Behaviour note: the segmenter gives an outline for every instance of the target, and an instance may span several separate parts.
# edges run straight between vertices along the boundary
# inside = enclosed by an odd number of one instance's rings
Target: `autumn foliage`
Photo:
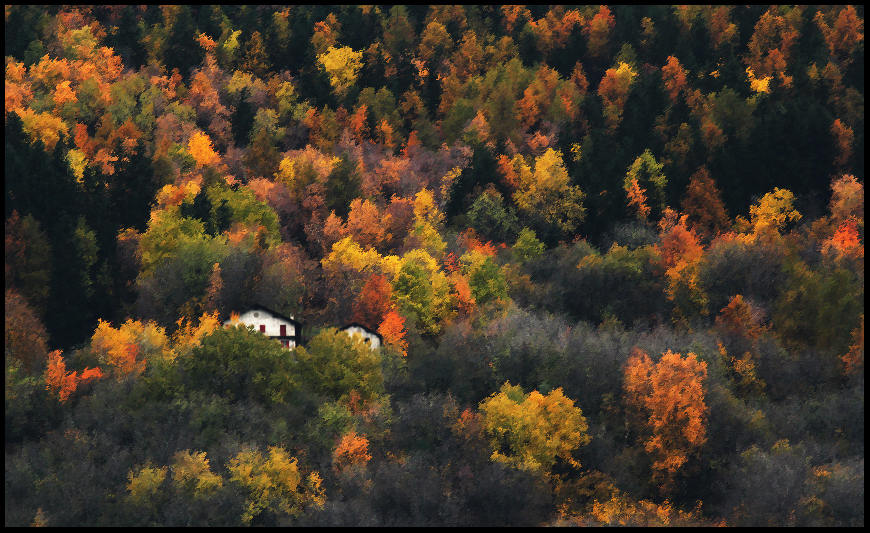
[[[91,382],[104,376],[99,367],[93,368],[87,368],[79,375],[76,371],[66,372],[66,364],[59,350],[55,350],[48,355],[48,367],[45,372],[45,377],[46,389],[56,396],[61,402],[67,402],[77,389]]]
[[[343,436],[336,447],[333,453],[333,468],[340,471],[353,466],[365,466],[367,462],[372,458],[368,451],[369,442],[365,437],[357,435],[353,430]]]
[[[669,350],[663,354],[659,362],[655,364],[643,350],[635,347],[626,365],[624,384],[627,404],[635,415],[643,447],[653,460],[653,469],[656,477],[663,482],[663,491],[674,477],[700,450],[705,443],[708,408],[705,402],[707,371],[707,364],[691,353],[684,357]]]
[[[346,5],[21,5],[5,6],[5,196],[6,524],[17,525],[393,526],[710,525],[863,526],[864,204],[864,8],[857,5],[576,5]],[[335,328],[353,321],[379,332],[379,350]],[[272,322],[239,318],[266,308],[298,322],[292,334]]]

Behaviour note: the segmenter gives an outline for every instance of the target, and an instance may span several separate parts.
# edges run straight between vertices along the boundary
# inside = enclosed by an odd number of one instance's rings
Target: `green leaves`
[[[223,396],[233,402],[249,398],[268,404],[284,401],[296,386],[292,352],[283,348],[278,342],[253,330],[253,328],[230,327],[218,329],[202,339],[201,345],[193,349],[189,357],[180,362],[181,372],[185,375],[189,390],[198,390]]]
[[[316,392],[343,401],[349,400],[354,390],[366,402],[370,402],[384,393],[383,382],[380,366],[380,353],[376,350],[371,350],[369,345],[335,328],[327,328],[310,340],[307,347],[297,347],[294,352],[298,365],[297,370],[299,379]]]

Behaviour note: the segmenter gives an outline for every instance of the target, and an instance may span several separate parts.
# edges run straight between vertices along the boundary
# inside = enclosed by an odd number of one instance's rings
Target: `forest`
[[[187,6],[5,6],[5,526],[597,526],[864,526],[864,6]],[[291,349],[232,317],[259,305],[301,322],[301,343]],[[339,328],[353,322],[378,333],[384,344],[375,350]]]

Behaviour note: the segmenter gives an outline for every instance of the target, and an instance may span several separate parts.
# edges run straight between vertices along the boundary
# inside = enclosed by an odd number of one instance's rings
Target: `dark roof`
[[[266,307],[259,304],[255,304],[250,306],[239,314],[243,314],[249,311],[254,310],[261,310],[271,314],[272,315],[283,320],[293,323],[301,328],[302,327],[302,323],[294,319],[270,309]],[[220,323],[222,323],[230,319],[231,315],[223,318]]]
[[[340,328],[343,331],[349,328],[354,327],[358,327],[362,329],[368,333],[375,336],[380,340],[381,344],[383,344],[383,337],[377,332],[363,325],[356,322],[351,322]]]

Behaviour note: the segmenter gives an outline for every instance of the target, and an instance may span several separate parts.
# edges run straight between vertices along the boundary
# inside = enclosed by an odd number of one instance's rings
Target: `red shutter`
[[[260,332],[265,334],[266,328],[266,326],[264,325],[260,325]]]
[[[280,325],[280,336],[285,336],[287,335],[286,330],[286,325]]]

